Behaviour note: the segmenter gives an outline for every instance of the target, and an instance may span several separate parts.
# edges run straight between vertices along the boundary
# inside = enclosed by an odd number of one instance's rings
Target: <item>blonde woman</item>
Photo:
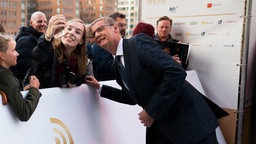
[[[13,110],[15,115],[22,121],[28,121],[31,116],[35,110],[38,104],[41,93],[40,94],[38,87],[39,89],[40,84],[36,76],[30,76],[29,80],[29,84],[24,88],[23,87],[19,81],[13,74],[10,69],[10,67],[15,66],[17,63],[17,58],[19,55],[17,51],[15,50],[16,42],[12,39],[6,36],[0,35],[0,91],[2,96],[5,103],[9,104],[12,109]],[[28,92],[25,98],[24,99],[21,93],[22,90],[28,90]]]

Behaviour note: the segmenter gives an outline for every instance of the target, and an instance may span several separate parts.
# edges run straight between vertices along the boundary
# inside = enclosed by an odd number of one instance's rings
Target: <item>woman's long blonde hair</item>
[[[80,75],[84,75],[86,74],[87,64],[88,58],[87,60],[87,55],[86,51],[87,47],[86,36],[86,28],[84,22],[80,19],[73,19],[69,21],[68,20],[67,24],[74,22],[78,22],[82,24],[83,24],[84,28],[83,37],[82,35],[82,39],[84,42],[80,45],[79,43],[76,48],[72,54],[72,56],[73,56],[77,57],[78,61],[78,72]],[[58,63],[62,63],[64,61],[65,55],[65,49],[63,43],[61,42],[61,38],[58,38],[53,41],[53,48],[57,54],[57,59]]]

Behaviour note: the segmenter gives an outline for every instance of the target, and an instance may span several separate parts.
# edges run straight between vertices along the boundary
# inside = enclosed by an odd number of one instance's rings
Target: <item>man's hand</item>
[[[178,54],[174,55],[172,57],[175,61],[181,65],[181,61],[179,57],[178,58]]]
[[[100,83],[96,80],[94,76],[87,76],[85,82],[87,84],[97,89],[99,89],[100,85]]]
[[[139,120],[140,120],[143,125],[144,123],[144,126],[149,127],[154,123],[154,118],[153,118],[149,115],[148,114],[145,110],[144,110],[140,112],[139,115]]]

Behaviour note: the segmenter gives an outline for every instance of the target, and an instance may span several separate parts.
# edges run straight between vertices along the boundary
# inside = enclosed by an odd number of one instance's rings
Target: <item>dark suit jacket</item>
[[[100,45],[94,44],[93,45],[91,49],[91,59],[93,62],[93,69],[94,77],[99,81],[114,80],[114,75],[113,66],[114,60],[112,54],[107,51],[99,46]]]
[[[154,41],[148,36],[144,34],[139,34],[129,39],[124,39],[123,44],[123,50],[126,70],[128,74],[128,79],[131,86],[130,89],[131,93],[128,93],[125,89],[119,77],[115,77],[117,81],[124,90],[120,90],[107,86],[103,85],[101,93],[101,96],[123,103],[130,104],[137,104],[144,108],[148,114],[154,118],[157,126],[173,143],[184,144],[193,144],[199,142],[215,130],[218,125],[217,119],[203,98],[200,92],[199,92],[190,84],[185,79],[186,73],[182,67],[167,54],[160,49],[161,45]]]

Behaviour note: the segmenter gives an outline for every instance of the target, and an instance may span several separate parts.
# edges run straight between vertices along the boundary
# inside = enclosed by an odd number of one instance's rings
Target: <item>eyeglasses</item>
[[[108,25],[103,25],[99,27],[93,32],[92,31],[92,36],[94,39],[96,32],[99,33],[103,31],[107,26],[114,26],[110,24]]]
[[[120,27],[125,27],[126,29],[127,25],[126,23],[117,23],[117,26]]]
[[[94,37],[90,35],[85,37],[88,38],[86,39],[92,38]]]

